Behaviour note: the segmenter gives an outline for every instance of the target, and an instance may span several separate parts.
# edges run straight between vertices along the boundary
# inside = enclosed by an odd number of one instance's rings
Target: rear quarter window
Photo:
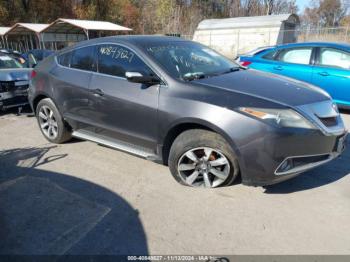
[[[274,60],[275,58],[276,52],[278,51],[274,50],[271,50],[273,51],[268,51],[266,54],[262,55],[262,58],[268,60]]]
[[[57,57],[57,60],[58,64],[59,64],[66,67],[70,67],[70,63],[72,52],[67,52],[63,54],[62,54]]]

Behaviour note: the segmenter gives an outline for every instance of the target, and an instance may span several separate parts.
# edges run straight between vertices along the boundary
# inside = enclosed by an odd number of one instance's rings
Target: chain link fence
[[[235,30],[230,33],[220,33],[220,31],[203,34],[196,33],[193,35],[180,35],[184,39],[197,41],[208,46],[229,57],[248,52],[256,48],[266,46],[272,46],[278,44],[282,44],[300,42],[327,42],[350,43],[350,27],[324,28],[321,27],[317,28],[300,28],[296,30],[257,29],[254,29],[249,31],[241,30]]]

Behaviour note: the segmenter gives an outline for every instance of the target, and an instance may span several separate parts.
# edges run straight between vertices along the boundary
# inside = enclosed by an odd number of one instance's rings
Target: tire
[[[35,112],[39,127],[43,135],[49,142],[58,144],[63,143],[71,139],[71,133],[70,129],[63,119],[57,108],[51,99],[45,98],[40,101],[37,106]],[[47,118],[45,121],[45,117]]]
[[[231,185],[237,177],[239,173],[239,167],[236,155],[231,148],[226,140],[220,135],[214,132],[200,129],[193,129],[191,130],[185,131],[176,138],[171,147],[169,155],[168,163],[171,173],[177,182],[183,185],[195,187],[214,187]]]

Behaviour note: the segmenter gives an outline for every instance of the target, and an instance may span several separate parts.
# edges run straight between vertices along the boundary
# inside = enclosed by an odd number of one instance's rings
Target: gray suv
[[[214,187],[231,185],[240,174],[244,185],[265,185],[277,183],[332,160],[343,151],[346,132],[337,108],[327,93],[316,87],[290,79],[241,67],[207,47],[194,42],[172,37],[150,36],[117,36],[86,41],[63,50],[41,62],[32,74],[29,92],[29,100],[36,115],[41,132],[52,143],[63,143],[74,137],[92,141],[167,165],[175,179],[182,184],[195,187]]]

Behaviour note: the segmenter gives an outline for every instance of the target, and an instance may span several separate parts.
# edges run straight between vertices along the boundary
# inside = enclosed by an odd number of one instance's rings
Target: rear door
[[[64,53],[57,57],[58,66],[51,72],[53,76],[54,94],[55,99],[63,115],[74,128],[75,129],[84,129],[92,125],[90,116],[92,110],[90,106],[90,101],[91,93],[89,87],[90,79],[91,81],[92,72],[96,71],[95,46],[89,46],[87,47],[83,47]]]
[[[315,66],[313,71],[312,82],[313,84],[322,88],[328,92],[337,103],[345,105],[350,106],[350,52],[333,48],[327,47],[319,47],[317,53],[317,57]]]
[[[312,78],[312,72],[313,68],[312,61],[313,63],[314,48],[310,46],[311,47],[300,47],[288,48],[279,50],[278,54],[274,58],[275,62],[270,65],[270,72],[282,75],[293,78],[310,83]]]
[[[159,85],[148,86],[144,84],[128,82],[125,76],[125,72],[129,71],[136,72],[142,72],[142,74],[153,74],[152,70],[146,64],[134,51],[124,46],[112,44],[97,45],[98,68],[98,72],[92,74],[91,83],[90,87],[93,93],[92,102],[93,111],[90,115],[96,126],[95,132],[101,135],[152,149],[155,148],[157,140],[157,118]]]

